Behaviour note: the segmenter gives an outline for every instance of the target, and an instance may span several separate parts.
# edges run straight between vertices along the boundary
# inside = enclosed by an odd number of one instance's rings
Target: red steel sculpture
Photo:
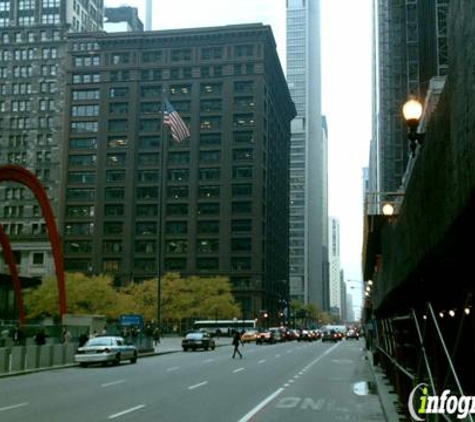
[[[5,165],[0,167],[0,183],[4,181],[13,181],[27,186],[34,194],[40,205],[46,224],[51,245],[58,285],[59,303],[59,313],[61,318],[66,312],[66,298],[65,279],[60,238],[55,221],[53,212],[45,190],[43,186],[36,176],[28,170],[20,166],[14,165]],[[19,316],[20,324],[24,324],[25,314],[21,286],[10,242],[0,223],[0,242],[5,260],[8,265],[19,310]]]

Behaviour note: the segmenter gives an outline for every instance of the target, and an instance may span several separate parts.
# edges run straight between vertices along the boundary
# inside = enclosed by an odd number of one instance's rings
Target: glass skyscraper
[[[313,303],[324,309],[328,309],[328,206],[327,183],[327,150],[326,131],[321,113],[320,24],[320,0],[287,0],[287,77],[291,94],[297,110],[297,115],[292,124],[290,186],[290,296],[305,303]]]

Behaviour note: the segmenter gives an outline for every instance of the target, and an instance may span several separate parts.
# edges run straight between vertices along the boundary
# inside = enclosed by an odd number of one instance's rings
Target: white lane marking
[[[243,371],[245,368],[242,367],[234,370],[233,369],[233,373],[237,373]]]
[[[293,375],[295,376],[292,378],[297,379],[299,378],[299,375]]]
[[[208,359],[203,361],[203,363],[209,363],[215,360],[216,359],[211,358],[213,359]]]
[[[114,419],[124,415],[132,412],[143,408],[147,406],[145,404],[141,404],[132,408],[127,409],[121,412],[108,416],[108,419]]]
[[[296,381],[292,379],[287,382],[291,383],[294,383]]]
[[[208,384],[208,381],[203,381],[205,382],[202,382],[198,384],[196,384],[187,388],[190,390],[195,389],[205,385]]]
[[[126,380],[116,380],[118,381],[108,382],[110,383],[101,384],[101,387],[107,387],[115,385],[122,383],[126,382],[124,381]]]
[[[282,355],[278,354],[277,354],[276,353],[275,358],[278,358]]]
[[[266,359],[261,359],[263,360],[258,361],[258,364],[262,364],[262,363],[266,362]]]
[[[179,367],[170,367],[172,368],[168,368],[167,371],[167,372],[174,371],[179,369]]]
[[[13,409],[26,406],[30,403],[27,402],[23,402],[25,403],[21,403],[14,405],[9,406],[1,408],[0,407],[0,411],[4,411]]]
[[[291,385],[287,383],[283,385],[285,386],[283,387],[288,387]]]
[[[279,389],[269,396],[255,407],[242,418],[237,422],[247,422],[258,412],[270,402],[280,394],[284,391],[284,388],[279,388]]]

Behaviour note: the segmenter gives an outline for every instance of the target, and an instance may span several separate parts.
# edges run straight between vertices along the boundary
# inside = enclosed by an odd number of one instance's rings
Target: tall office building
[[[65,129],[65,202],[62,212],[66,269],[90,273],[110,273],[120,282],[139,281],[156,277],[158,273],[178,272],[184,275],[221,275],[230,277],[236,299],[242,304],[244,318],[254,318],[265,309],[273,319],[283,311],[288,297],[288,257],[290,122],[296,114],[276,51],[276,46],[270,27],[254,24],[209,28],[121,34],[75,34],[69,36],[70,59],[67,80],[67,108]],[[190,128],[191,138],[176,144],[161,123],[162,92],[165,88],[172,104]]]
[[[27,168],[36,174],[44,184],[53,207],[54,212],[58,212],[60,165],[60,146],[62,139],[62,116],[64,101],[64,60],[66,53],[65,34],[71,31],[96,31],[102,28],[103,14],[103,0],[78,1],[54,0],[0,0],[0,164],[18,164]],[[0,191],[1,204],[0,211],[0,220],[12,244],[21,275],[32,277],[54,272],[49,243],[47,240],[45,226],[38,203],[28,189],[19,184],[2,184]],[[8,273],[5,264],[1,262],[0,271]]]
[[[431,78],[447,74],[448,65],[447,54],[447,13],[449,0],[374,0],[374,25],[376,29],[374,37],[377,54],[374,61],[375,87],[377,86],[374,114],[378,117],[375,123],[375,146],[377,157],[372,157],[372,164],[379,166],[377,171],[371,170],[372,178],[377,177],[378,181],[370,180],[371,186],[377,186],[377,190],[383,192],[393,192],[399,190],[409,159],[409,152],[406,133],[407,128],[402,116],[402,106],[411,94],[423,101],[428,89]]]
[[[330,234],[329,239],[329,264],[330,269],[329,274],[329,299],[330,311],[337,316],[342,317],[342,308],[343,308],[341,300],[341,284],[344,282],[341,279],[342,273],[340,255],[340,228],[339,219],[330,216],[329,221]]]
[[[327,131],[322,120],[321,111],[320,27],[320,2],[316,0],[287,0],[287,78],[291,94],[297,109],[297,116],[292,123],[290,180],[290,279],[291,297],[306,303],[312,303],[324,309],[328,310],[328,205],[327,182]]]

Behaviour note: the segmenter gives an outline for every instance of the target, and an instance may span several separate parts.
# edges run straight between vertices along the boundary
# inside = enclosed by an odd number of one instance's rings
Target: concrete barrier
[[[65,351],[65,364],[69,364],[74,363],[74,356],[76,353],[78,347],[78,343],[76,342],[71,342],[73,343],[68,343],[64,345]]]
[[[54,366],[60,365],[64,365],[65,361],[65,348],[63,344],[54,344],[53,346],[52,344],[53,352],[53,362],[52,362]]]
[[[9,372],[10,354],[10,349],[8,348],[1,348],[0,351],[0,374],[4,374]]]
[[[39,346],[33,345],[31,345],[26,347],[26,369],[37,369],[39,366]]]
[[[39,367],[48,367],[52,366],[53,362],[53,345],[41,345],[43,346],[39,346],[40,352],[39,363]]]
[[[23,371],[25,370],[25,366],[26,348],[23,346],[16,346],[11,348],[10,369],[12,372]]]

